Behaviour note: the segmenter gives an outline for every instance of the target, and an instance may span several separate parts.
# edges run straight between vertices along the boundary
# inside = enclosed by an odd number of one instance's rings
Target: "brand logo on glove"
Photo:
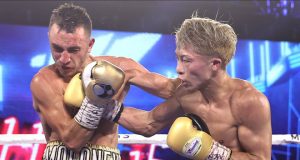
[[[110,86],[112,85],[102,84],[96,84],[93,86],[93,90],[96,96],[97,95],[98,97],[105,98],[109,98],[113,97],[113,96],[115,93],[114,89]]]
[[[185,144],[183,148],[183,152],[186,156],[191,157],[192,157],[197,154],[200,150],[202,143],[200,138],[196,137],[192,139],[191,139]]]

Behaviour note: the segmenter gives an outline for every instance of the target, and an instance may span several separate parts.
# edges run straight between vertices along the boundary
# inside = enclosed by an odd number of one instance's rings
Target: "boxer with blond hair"
[[[125,107],[118,121],[117,122],[129,130],[145,136],[151,136],[166,127],[171,126],[167,138],[167,143],[172,150],[185,157],[196,160],[250,160],[254,159],[267,160],[271,159],[272,135],[270,108],[268,100],[265,95],[260,92],[251,84],[244,80],[230,77],[226,70],[226,66],[234,55],[236,49],[237,37],[233,29],[230,25],[207,18],[200,18],[196,16],[192,16],[192,18],[185,20],[181,26],[176,32],[176,39],[177,73],[182,82],[173,96],[150,111],[144,111],[129,107]]]

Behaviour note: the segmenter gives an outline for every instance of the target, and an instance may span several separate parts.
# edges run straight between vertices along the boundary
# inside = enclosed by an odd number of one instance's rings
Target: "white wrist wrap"
[[[95,129],[97,128],[103,114],[105,108],[100,106],[92,105],[94,104],[89,103],[89,101],[87,97],[85,97],[80,108],[78,112],[75,116],[74,118],[77,123],[86,128],[91,129]]]
[[[229,160],[231,155],[231,153],[232,151],[228,148],[215,141],[214,141],[210,152],[207,158],[205,159],[208,160]]]

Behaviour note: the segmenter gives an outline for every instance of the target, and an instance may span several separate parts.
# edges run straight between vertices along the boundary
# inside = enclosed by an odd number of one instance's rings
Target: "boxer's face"
[[[195,53],[191,50],[187,49],[179,49],[181,50],[176,50],[177,61],[177,65],[176,70],[178,74],[178,77],[183,81],[182,85],[187,88],[192,89],[200,89],[205,85],[206,85],[209,79],[211,78],[212,74],[209,58],[208,56],[200,55]]]
[[[50,44],[52,55],[55,62],[55,64],[60,74],[64,77],[70,78],[71,77],[77,73],[81,71],[81,69],[91,50],[94,43],[94,39],[90,39],[82,27],[78,27],[75,31],[74,33],[68,33],[63,30],[60,30],[58,26],[55,23],[50,29],[49,33],[48,33]]]

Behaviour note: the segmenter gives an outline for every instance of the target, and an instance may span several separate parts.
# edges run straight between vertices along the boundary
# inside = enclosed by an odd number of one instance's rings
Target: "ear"
[[[222,66],[222,60],[219,58],[211,58],[210,62],[211,60],[212,69],[215,71],[221,68]]]
[[[88,52],[90,53],[95,42],[95,39],[93,38],[91,38],[89,43],[89,47]]]

